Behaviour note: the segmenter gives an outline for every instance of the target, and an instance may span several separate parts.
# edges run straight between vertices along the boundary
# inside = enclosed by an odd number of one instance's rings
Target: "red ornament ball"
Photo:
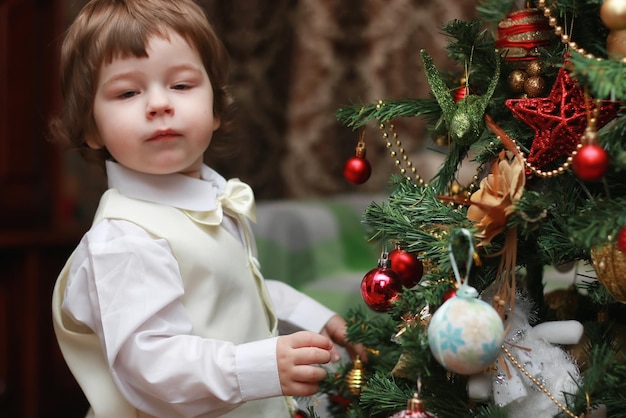
[[[610,159],[606,151],[601,146],[594,144],[588,144],[581,147],[573,158],[572,165],[573,171],[581,180],[589,182],[597,181],[601,179],[608,168]]]
[[[460,87],[454,92],[453,99],[455,102],[459,102],[470,94],[470,88],[465,85]]]
[[[449,290],[444,294],[443,298],[443,302],[447,301],[452,298],[457,296],[456,291],[458,289],[454,288]]]
[[[423,263],[418,258],[416,254],[402,249],[394,249],[389,254],[389,259],[391,263],[391,268],[401,279],[403,286],[411,288],[418,284],[423,275]]]
[[[383,267],[378,267],[369,271],[364,277],[361,283],[361,294],[365,303],[374,311],[383,312],[389,310],[393,301],[397,299],[398,295],[402,289],[402,281],[398,276],[391,268]]]
[[[362,184],[368,180],[371,174],[371,166],[368,160],[361,156],[353,156],[347,160],[344,166],[343,173],[346,180],[353,184],[357,185]]]
[[[624,227],[621,227],[617,235],[617,244],[618,248],[622,253],[626,254],[626,226],[622,226]]]

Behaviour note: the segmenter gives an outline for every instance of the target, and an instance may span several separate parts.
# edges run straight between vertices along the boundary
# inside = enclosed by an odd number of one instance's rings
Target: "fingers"
[[[323,335],[327,335],[335,343],[346,348],[351,358],[358,357],[363,361],[367,361],[367,353],[365,347],[361,344],[352,344],[348,342],[346,338],[347,324],[345,320],[340,315],[335,315],[328,320],[322,333]],[[332,361],[337,361],[340,359],[339,352],[333,349],[332,353],[333,357]]]
[[[329,362],[331,358],[331,350],[333,346],[332,342],[326,337],[315,333],[304,331],[280,337],[277,344],[277,353],[280,362],[282,356],[287,364],[298,365],[324,364]]]
[[[341,360],[341,354],[337,348],[333,346],[333,347],[330,351],[330,356],[331,354],[330,361],[334,363],[335,363]]]
[[[291,337],[292,343],[292,348],[311,347],[316,347],[327,350],[331,349],[333,345],[331,340],[327,337],[320,334],[315,333],[306,331],[299,331],[288,336]]]
[[[359,343],[351,346],[346,347],[352,359],[353,358],[359,357],[363,362],[367,362],[367,352],[364,345]]]
[[[346,322],[342,317],[338,315],[333,315],[327,322],[324,328],[324,331],[332,340],[340,345],[345,346],[346,344],[346,336],[347,326]]]
[[[323,380],[326,376],[326,370],[319,366],[307,365],[298,365],[286,370],[281,373],[279,368],[279,378],[283,394],[290,396],[310,396],[319,391],[319,382]]]
[[[328,363],[331,357],[332,342],[327,338],[321,335],[309,332],[298,332],[293,334],[279,337],[277,343],[277,360],[279,377],[283,394],[293,396],[310,396],[318,391],[318,382],[324,379],[327,371],[317,365]]]

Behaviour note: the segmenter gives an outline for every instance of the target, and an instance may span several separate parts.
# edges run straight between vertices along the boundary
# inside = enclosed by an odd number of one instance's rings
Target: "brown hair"
[[[120,57],[147,57],[146,47],[152,36],[166,37],[169,30],[176,32],[198,51],[213,87],[214,93],[214,113],[220,117],[220,131],[228,130],[231,120],[232,98],[228,89],[228,56],[224,46],[215,33],[203,9],[193,0],[91,0],[80,12],[68,30],[61,51],[61,88],[64,104],[60,114],[51,123],[51,131],[55,139],[80,149],[84,157],[102,164],[111,157],[106,149],[93,150],[87,147],[85,140],[86,134],[97,134],[93,113],[94,95],[101,65]]]

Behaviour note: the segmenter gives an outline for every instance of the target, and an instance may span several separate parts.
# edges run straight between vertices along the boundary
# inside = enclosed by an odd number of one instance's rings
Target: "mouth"
[[[147,141],[151,142],[162,141],[173,139],[179,137],[180,135],[179,133],[173,130],[167,129],[163,129],[165,130],[159,130],[155,132],[149,137]]]

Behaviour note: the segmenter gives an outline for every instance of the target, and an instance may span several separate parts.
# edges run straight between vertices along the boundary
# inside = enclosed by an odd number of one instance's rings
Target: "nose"
[[[148,117],[152,118],[163,115],[172,115],[174,111],[172,104],[169,97],[166,92],[159,89],[155,89],[149,93],[146,112]]]

